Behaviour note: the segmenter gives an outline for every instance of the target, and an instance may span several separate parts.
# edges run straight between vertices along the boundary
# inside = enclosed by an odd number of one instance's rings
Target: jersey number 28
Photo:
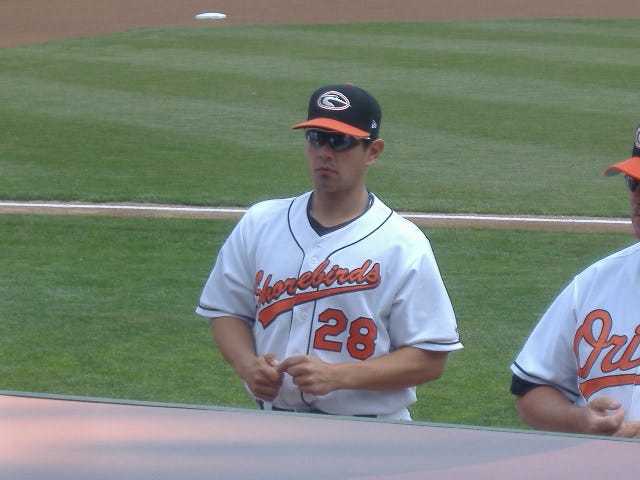
[[[319,315],[319,321],[325,324],[316,330],[313,345],[315,349],[337,352],[341,351],[343,347],[343,342],[332,339],[337,337],[348,329],[349,336],[346,343],[346,349],[350,356],[359,360],[365,360],[371,356],[375,350],[375,341],[377,337],[377,328],[374,321],[370,318],[360,317],[350,322],[342,311],[334,309],[327,309]]]

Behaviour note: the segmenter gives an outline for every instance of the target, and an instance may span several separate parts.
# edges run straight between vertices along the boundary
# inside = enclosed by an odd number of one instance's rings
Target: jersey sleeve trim
[[[573,401],[580,396],[579,392],[571,390],[567,388],[551,382],[549,382],[535,375],[530,374],[525,370],[516,362],[514,362],[511,369],[514,376],[518,377],[525,382],[539,386],[548,386],[554,388],[564,394],[568,398]],[[512,384],[513,386],[513,379]]]
[[[436,351],[453,351],[460,350],[464,348],[462,344],[459,340],[448,342],[444,342],[426,341],[419,344],[410,345],[423,350]]]
[[[231,313],[218,310],[217,309],[209,308],[201,304],[200,303],[196,309],[196,313],[199,315],[210,319],[227,316],[237,318],[243,321],[249,325],[253,325],[256,321],[254,319]]]

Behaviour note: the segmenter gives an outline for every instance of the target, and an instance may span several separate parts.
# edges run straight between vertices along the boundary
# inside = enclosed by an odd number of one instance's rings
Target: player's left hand
[[[621,426],[613,435],[614,436],[630,438],[640,438],[640,421],[624,421]]]
[[[291,356],[286,359],[277,366],[279,372],[286,373],[290,375],[294,384],[298,386],[301,392],[316,395],[324,395],[339,388],[335,371],[335,365],[325,362],[314,356],[308,355]]]

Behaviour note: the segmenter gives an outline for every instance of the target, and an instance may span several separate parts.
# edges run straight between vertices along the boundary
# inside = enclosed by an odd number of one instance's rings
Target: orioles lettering
[[[591,312],[586,316],[582,325],[577,329],[574,341],[574,350],[576,358],[580,359],[579,352],[581,345],[585,344],[589,346],[591,350],[584,361],[582,366],[578,365],[578,374],[580,378],[587,379],[596,362],[600,359],[600,369],[604,374],[616,371],[628,372],[640,366],[640,358],[636,354],[640,341],[640,325],[635,328],[634,335],[630,338],[625,335],[617,335],[611,333],[613,322],[610,313],[600,308]],[[579,386],[586,399],[596,391],[606,387],[633,384],[639,380],[635,374],[620,374],[588,379]]]

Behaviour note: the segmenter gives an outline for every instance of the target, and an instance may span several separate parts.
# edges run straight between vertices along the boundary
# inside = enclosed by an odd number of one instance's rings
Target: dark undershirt
[[[310,225],[319,236],[322,236],[332,232],[340,229],[356,220],[366,213],[371,207],[374,201],[374,197],[372,193],[368,191],[368,201],[366,206],[362,213],[350,220],[346,222],[330,227],[326,227],[319,223],[316,219],[312,217],[311,212],[311,205],[313,194],[309,197],[307,205],[307,215]]]
[[[521,378],[514,374],[512,374],[512,380],[510,389],[511,393],[517,396],[522,396],[537,387],[541,387],[543,385],[527,381]]]

